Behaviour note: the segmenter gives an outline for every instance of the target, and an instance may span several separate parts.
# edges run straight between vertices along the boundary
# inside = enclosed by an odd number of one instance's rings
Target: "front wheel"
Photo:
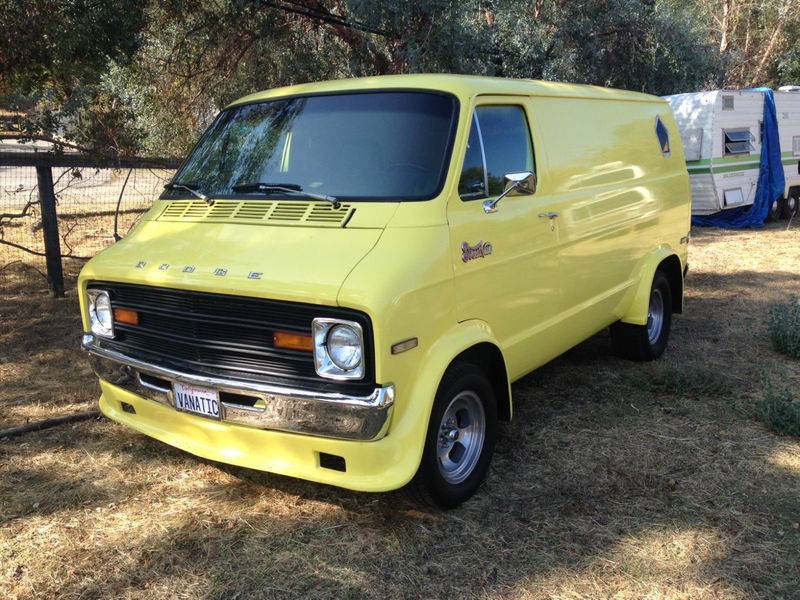
[[[485,478],[492,458],[497,435],[497,411],[495,394],[487,378],[481,369],[474,365],[463,363],[452,366],[444,377],[437,393],[431,415],[420,467],[412,486],[418,488],[435,503],[444,508],[452,508],[464,502],[474,494]]]
[[[645,325],[638,325],[618,322],[611,326],[611,334],[614,351],[620,357],[637,361],[651,361],[661,356],[666,348],[671,327],[672,307],[671,289],[666,276],[660,271],[656,271],[652,284],[649,304],[647,321]]]

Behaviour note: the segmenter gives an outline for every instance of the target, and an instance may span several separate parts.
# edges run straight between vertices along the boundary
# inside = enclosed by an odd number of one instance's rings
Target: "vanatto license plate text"
[[[211,389],[178,383],[174,383],[174,395],[176,408],[181,411],[197,414],[216,419],[220,419],[220,412],[219,395],[218,391]]]

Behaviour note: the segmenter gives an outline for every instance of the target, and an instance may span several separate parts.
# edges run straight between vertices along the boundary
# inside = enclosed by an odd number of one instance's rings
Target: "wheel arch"
[[[510,385],[504,358],[499,347],[492,342],[480,342],[466,349],[453,358],[448,369],[458,362],[475,364],[483,369],[492,387],[496,398],[498,419],[507,422],[511,420],[513,412]]]
[[[672,312],[679,314],[683,312],[683,291],[684,285],[682,269],[680,260],[677,255],[673,254],[663,259],[657,266],[654,272],[661,270],[665,275],[669,283],[672,299]]]
[[[661,270],[668,279],[672,296],[673,313],[681,313],[683,309],[683,269],[680,257],[675,251],[663,245],[647,256],[639,269],[638,282],[634,287],[633,297],[629,300],[626,308],[622,313],[620,320],[624,323],[643,325],[647,323],[647,318],[652,282],[657,270]]]

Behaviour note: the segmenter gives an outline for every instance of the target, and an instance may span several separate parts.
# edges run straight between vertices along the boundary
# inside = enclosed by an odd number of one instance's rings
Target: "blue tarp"
[[[707,216],[692,216],[692,225],[726,228],[754,228],[761,227],[769,213],[772,202],[783,195],[785,184],[784,172],[782,163],[774,93],[770,88],[754,88],[764,94],[763,131],[759,176],[754,202],[751,206],[727,210]]]

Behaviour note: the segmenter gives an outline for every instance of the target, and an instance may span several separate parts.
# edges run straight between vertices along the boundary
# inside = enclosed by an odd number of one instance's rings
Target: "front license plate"
[[[178,383],[174,383],[173,387],[175,403],[176,408],[181,411],[197,414],[216,419],[220,419],[220,410],[219,395],[218,391],[212,389]]]

